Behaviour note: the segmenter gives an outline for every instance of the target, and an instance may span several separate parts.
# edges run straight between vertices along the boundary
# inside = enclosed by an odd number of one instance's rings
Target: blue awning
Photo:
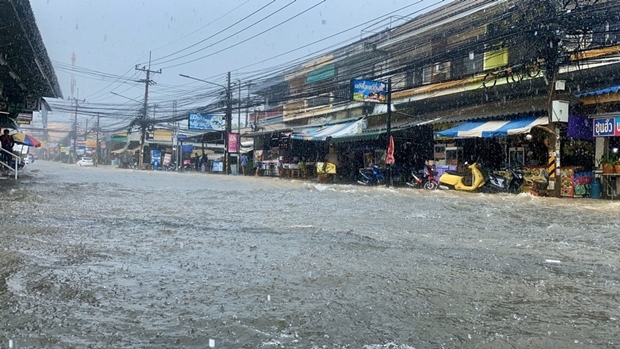
[[[605,94],[618,93],[620,90],[620,86],[613,86],[607,88],[593,91],[585,92],[580,94],[576,94],[575,97],[578,98],[590,96],[597,96]]]
[[[436,132],[436,136],[455,138],[487,138],[500,137],[517,134],[528,133],[533,127],[548,124],[548,117],[530,117],[526,118],[508,121],[467,122],[447,130]]]
[[[298,131],[294,131],[291,135],[292,139],[303,140],[323,141],[330,137],[335,138],[361,133],[363,120],[356,120],[358,121],[353,121],[316,127],[309,127]]]

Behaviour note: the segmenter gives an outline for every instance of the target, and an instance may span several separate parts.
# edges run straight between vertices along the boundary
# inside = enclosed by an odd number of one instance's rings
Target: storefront
[[[532,116],[505,120],[480,121],[466,122],[445,130],[436,132],[435,157],[439,172],[449,170],[462,171],[463,161],[473,162],[482,161],[485,166],[498,174],[505,176],[509,173],[504,169],[515,168],[522,168],[525,174],[526,184],[522,187],[522,191],[529,191],[534,182],[548,181],[548,170],[547,159],[549,151],[549,130],[546,126],[548,122],[548,116]],[[586,196],[592,179],[591,169],[586,166],[577,166],[569,161],[563,161],[564,166],[560,167],[561,183],[560,194],[565,197]],[[568,129],[564,127],[562,137],[564,144],[564,150],[568,149],[574,140],[565,136]]]
[[[620,188],[620,160],[619,156],[620,140],[620,116],[602,116],[593,116],[592,124],[593,128],[593,134],[596,140],[596,153],[597,161],[600,167],[596,174],[600,178],[602,186],[602,196],[605,198],[614,199],[618,197]]]

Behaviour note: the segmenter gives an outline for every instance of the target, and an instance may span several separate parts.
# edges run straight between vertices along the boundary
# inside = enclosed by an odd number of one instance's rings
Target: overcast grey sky
[[[427,7],[447,4],[448,0],[384,0],[380,1],[358,0],[186,0],[164,1],[128,0],[89,1],[79,0],[31,0],[38,26],[55,69],[65,98],[71,97],[71,75],[70,68],[72,51],[76,54],[76,66],[90,71],[77,73],[75,77],[80,99],[85,98],[87,103],[134,103],[109,92],[114,92],[140,101],[144,94],[144,84],[121,81],[143,79],[145,74],[133,70],[136,64],[145,65],[151,50],[153,59],[152,70],[163,69],[152,78],[158,83],[151,88],[151,98],[156,101],[172,100],[204,85],[178,76],[184,74],[224,84],[226,72],[232,71],[232,79],[244,79],[251,72],[286,63],[344,41],[360,38],[362,27],[349,31],[325,41],[263,63],[251,65],[332,35],[373,19],[379,18],[400,8],[412,5],[392,15],[414,16],[427,11]],[[241,42],[291,18],[290,21],[246,42]],[[242,19],[261,8],[265,8],[246,19]],[[387,18],[380,26],[385,27],[390,22]],[[227,30],[223,30],[237,21],[241,21]],[[115,77],[125,77],[115,83]],[[249,29],[242,30],[260,20]]]

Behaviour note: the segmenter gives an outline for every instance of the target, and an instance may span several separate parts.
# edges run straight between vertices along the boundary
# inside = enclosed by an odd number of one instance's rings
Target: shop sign
[[[351,82],[352,100],[357,101],[375,102],[382,103],[386,103],[386,96],[387,88],[385,83],[377,81],[352,79]]]
[[[224,130],[225,123],[221,115],[215,115],[194,113],[190,113],[188,117],[188,129],[193,130],[214,130],[219,131]]]
[[[620,117],[612,117],[608,118],[601,118],[593,120],[593,134],[595,137],[599,137],[620,136]]]
[[[19,113],[16,119],[17,123],[21,125],[30,125],[33,118],[33,117],[32,113]]]

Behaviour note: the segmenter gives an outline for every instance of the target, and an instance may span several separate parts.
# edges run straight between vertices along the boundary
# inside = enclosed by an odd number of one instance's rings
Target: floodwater
[[[417,190],[409,188],[370,188],[352,185],[324,185],[305,181],[205,174],[122,170],[111,168],[79,168],[73,165],[36,161],[18,181],[2,180],[0,252],[0,348],[7,348],[11,339],[14,348],[351,348],[376,349],[477,348],[620,348],[620,285],[619,261],[620,203],[582,199],[562,199]]]

